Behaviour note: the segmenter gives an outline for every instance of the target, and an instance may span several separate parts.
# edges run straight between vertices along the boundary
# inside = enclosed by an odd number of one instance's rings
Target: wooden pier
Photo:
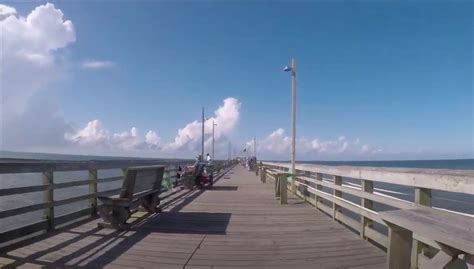
[[[386,260],[385,253],[334,221],[297,198],[290,196],[286,206],[280,206],[274,199],[272,184],[262,184],[257,176],[238,165],[218,180],[212,190],[179,191],[164,202],[165,207],[162,213],[152,216],[131,231],[121,232],[110,229],[97,228],[97,220],[89,221],[77,226],[56,231],[0,255],[0,264],[4,266],[32,268],[39,267],[60,267],[157,268],[266,268],[383,268]]]
[[[162,212],[149,215],[126,231],[100,227],[97,215],[97,196],[121,190],[98,191],[97,184],[121,179],[117,177],[99,178],[97,170],[117,168],[124,169],[133,165],[154,165],[157,161],[53,162],[10,162],[0,164],[0,174],[37,172],[43,177],[43,185],[0,189],[0,196],[32,192],[43,192],[44,203],[0,211],[0,219],[36,210],[44,210],[44,219],[32,224],[19,224],[16,229],[0,232],[0,244],[29,235],[35,236],[0,248],[0,267],[11,268],[235,268],[466,268],[473,268],[474,217],[456,212],[449,212],[431,207],[431,189],[474,195],[474,171],[469,171],[333,167],[310,165],[297,165],[295,174],[289,174],[289,164],[265,163],[252,172],[228,162],[221,164],[213,189],[182,189],[178,186],[160,195]],[[414,201],[408,201],[382,194],[374,186],[374,182],[386,182],[414,188]],[[89,180],[54,183],[55,171],[73,171],[88,170]],[[54,195],[54,189],[71,187],[89,184],[89,194],[57,200]],[[56,217],[54,207],[84,199],[90,202],[90,208]],[[176,179],[176,163],[167,165],[165,173],[168,179]],[[375,202],[401,210],[379,213],[374,206]],[[347,178],[358,181],[359,185],[346,181]],[[133,216],[140,220],[140,211]],[[348,198],[347,194],[356,199],[357,203]],[[288,180],[293,175],[296,180]]]

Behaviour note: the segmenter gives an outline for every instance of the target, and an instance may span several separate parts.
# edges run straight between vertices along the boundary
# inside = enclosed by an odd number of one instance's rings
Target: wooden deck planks
[[[0,253],[0,266],[48,267],[137,268],[247,268],[381,268],[385,267],[386,254],[322,213],[316,210],[293,196],[288,196],[288,205],[278,205],[273,194],[273,186],[271,182],[264,184],[254,174],[238,166],[216,183],[213,190],[187,192],[183,191],[171,195],[169,201],[163,201],[164,209],[162,213],[152,217],[132,231],[122,232],[97,228],[97,220],[91,221],[82,225],[62,231],[49,237],[4,253]]]

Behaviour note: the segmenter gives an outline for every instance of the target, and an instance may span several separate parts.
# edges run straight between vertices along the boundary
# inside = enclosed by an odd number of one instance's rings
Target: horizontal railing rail
[[[182,184],[178,176],[178,166],[184,166],[192,161],[176,161],[172,162],[159,160],[121,160],[87,161],[62,161],[40,160],[0,159],[0,199],[4,197],[41,192],[44,199],[33,204],[0,210],[0,224],[3,219],[17,216],[39,210],[43,210],[43,219],[30,221],[30,223],[18,225],[12,229],[0,229],[0,247],[4,247],[8,242],[41,232],[54,230],[62,225],[83,219],[87,217],[93,218],[97,217],[98,207],[97,196],[112,195],[120,193],[121,187],[115,187],[100,192],[98,186],[107,183],[111,183],[123,180],[123,175],[99,177],[98,172],[106,170],[120,169],[124,172],[128,167],[156,165],[166,165],[163,182],[168,186],[161,186],[169,190]],[[17,187],[4,187],[1,181],[2,174],[36,174],[42,177],[42,184]],[[59,216],[55,216],[55,208],[86,200],[88,201],[88,207]],[[81,194],[59,199],[55,197],[55,190],[88,186],[87,193]],[[55,182],[55,172],[73,172],[82,171],[87,173],[87,179],[81,179],[74,176],[74,181],[65,181],[61,176],[61,182]],[[231,165],[231,161],[215,161],[214,166],[214,171],[218,172]],[[165,191],[162,195],[167,195]]]
[[[53,171],[57,172],[64,171],[98,170],[107,169],[115,169],[126,168],[132,166],[142,166],[158,164],[171,164],[188,163],[191,161],[174,161],[174,162],[162,160],[105,160],[83,161],[72,161],[50,160],[33,160],[11,159],[0,159],[0,174],[29,173],[34,173],[48,171]]]
[[[432,190],[459,193],[465,195],[474,195],[474,170],[423,169],[403,168],[383,168],[367,167],[333,166],[302,164],[297,164],[293,174],[295,189],[291,190],[291,183],[287,181],[288,189],[307,202],[358,233],[362,238],[369,240],[384,248],[388,247],[387,225],[378,215],[373,203],[378,203],[394,209],[409,209],[419,206],[432,208]],[[386,194],[388,190],[380,190],[374,187],[374,182],[388,183],[411,188],[414,192],[414,197],[412,201],[402,199]],[[268,178],[278,183],[277,176],[279,172],[289,173],[291,165],[287,163],[264,162],[260,167],[261,173],[267,173],[260,176],[263,183]],[[423,248],[429,247],[439,249],[439,245],[429,238],[424,238],[414,233],[413,252],[418,255],[412,255],[412,264],[418,264],[418,256]],[[433,207],[436,210],[447,211],[473,218],[474,224],[474,216],[463,212],[459,212]],[[360,182],[358,184],[350,181],[345,182],[346,177]]]

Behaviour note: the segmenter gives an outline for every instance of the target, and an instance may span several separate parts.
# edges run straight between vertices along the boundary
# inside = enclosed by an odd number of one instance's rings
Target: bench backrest
[[[165,166],[163,165],[154,165],[152,166],[130,167],[126,170],[121,192],[119,197],[131,199],[135,196],[153,191],[154,192],[159,192],[161,188]]]

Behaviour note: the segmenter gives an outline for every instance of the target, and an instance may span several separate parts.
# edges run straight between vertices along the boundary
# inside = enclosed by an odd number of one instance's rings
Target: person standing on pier
[[[208,153],[207,152],[206,160],[207,162],[211,162],[212,159],[211,158],[210,154]]]

